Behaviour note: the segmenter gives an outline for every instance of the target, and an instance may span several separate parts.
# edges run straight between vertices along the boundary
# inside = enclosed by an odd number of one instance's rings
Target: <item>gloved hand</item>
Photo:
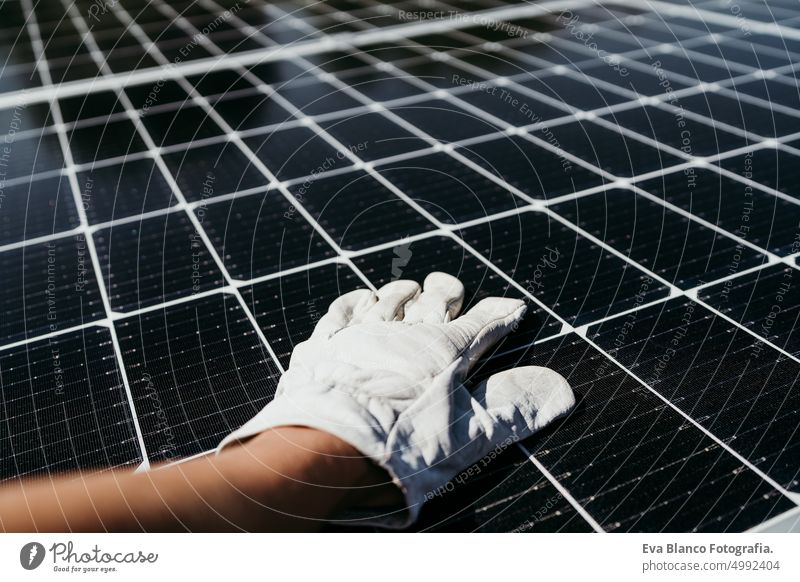
[[[289,425],[309,426],[338,436],[385,469],[405,496],[406,510],[371,522],[386,527],[404,527],[414,522],[427,496],[494,449],[526,437],[571,409],[575,398],[566,380],[556,372],[542,367],[523,367],[495,374],[471,393],[461,384],[472,365],[488,348],[513,330],[527,308],[521,300],[506,298],[485,298],[459,318],[465,290],[458,279],[443,273],[432,273],[425,279],[423,292],[415,281],[401,280],[390,282],[375,293],[367,289],[352,291],[335,300],[308,340],[296,346],[289,367],[280,380],[275,398],[247,423],[223,440],[218,449],[273,427]]]

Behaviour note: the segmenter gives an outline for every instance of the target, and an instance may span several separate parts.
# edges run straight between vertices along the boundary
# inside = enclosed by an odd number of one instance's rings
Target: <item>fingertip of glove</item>
[[[465,288],[462,282],[456,277],[446,273],[438,271],[434,271],[427,275],[423,283],[423,289],[427,296],[433,296],[445,303],[444,307],[446,311],[445,321],[450,321],[458,316],[462,308],[465,295]]]
[[[420,285],[415,281],[408,279],[397,279],[383,285],[378,291],[378,296],[397,294],[398,295],[411,295],[418,294],[421,290]]]
[[[446,273],[438,271],[434,271],[427,275],[423,283],[423,287],[426,291],[428,290],[443,289],[448,291],[453,295],[459,295],[463,296],[465,289],[463,283],[456,277]]]

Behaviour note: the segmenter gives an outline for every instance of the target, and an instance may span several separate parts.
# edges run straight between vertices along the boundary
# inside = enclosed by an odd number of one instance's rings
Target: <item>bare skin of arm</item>
[[[265,431],[242,444],[226,448],[218,455],[212,455],[142,473],[119,470],[93,474],[71,473],[55,477],[21,479],[0,485],[0,529],[8,532],[105,531],[315,531],[340,510],[357,505],[401,504],[403,497],[384,472],[347,443],[325,432],[303,427],[286,426]]]

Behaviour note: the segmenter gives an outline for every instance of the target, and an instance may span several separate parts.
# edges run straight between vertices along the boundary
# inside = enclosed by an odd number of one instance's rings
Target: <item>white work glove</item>
[[[443,273],[432,273],[425,279],[423,292],[415,281],[401,280],[390,282],[375,293],[367,289],[352,291],[335,300],[308,340],[296,346],[289,367],[280,380],[275,398],[257,415],[222,441],[217,450],[273,427],[293,425],[313,427],[343,439],[387,471],[404,495],[407,509],[369,522],[377,525],[401,528],[414,522],[424,501],[463,469],[481,460],[486,454],[532,434],[569,410],[575,402],[569,383],[555,371],[539,367],[522,367],[495,374],[471,393],[461,384],[471,366],[487,349],[513,330],[527,306],[518,299],[489,297],[458,318],[465,291],[459,279]]]

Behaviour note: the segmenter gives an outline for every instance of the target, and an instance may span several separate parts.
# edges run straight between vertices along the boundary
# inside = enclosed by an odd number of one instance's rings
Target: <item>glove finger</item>
[[[417,282],[409,280],[397,280],[386,284],[377,291],[377,301],[356,318],[356,322],[370,322],[395,321],[403,318],[405,304],[419,295],[421,289]]]
[[[555,371],[548,368],[533,366],[525,366],[497,373],[479,385],[473,393],[473,397],[489,415],[491,422],[499,423],[500,433],[508,434],[509,430],[517,439],[522,439],[539,430],[571,410],[575,403],[575,396],[567,380]]]
[[[327,339],[342,329],[348,326],[358,314],[367,310],[378,300],[375,295],[370,289],[357,289],[341,296],[332,302],[326,314],[319,320],[310,338],[316,339],[321,337]]]
[[[476,360],[491,346],[514,330],[527,308],[522,300],[510,298],[489,297],[482,300],[465,314],[448,324],[454,341],[463,348],[463,357],[467,360],[468,366]]]
[[[443,272],[432,272],[426,278],[423,285],[423,291],[416,299],[409,302],[405,308],[404,321],[410,323],[446,323],[456,318],[460,311],[464,297],[464,286],[457,278]]]

